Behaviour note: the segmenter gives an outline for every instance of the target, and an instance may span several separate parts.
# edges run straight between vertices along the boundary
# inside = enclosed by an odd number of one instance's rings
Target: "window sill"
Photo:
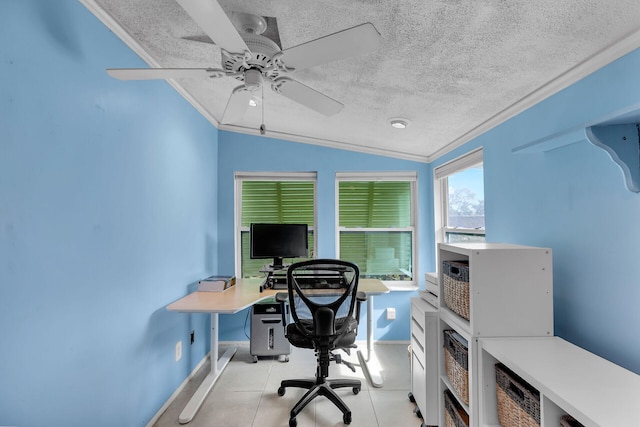
[[[383,281],[383,284],[391,291],[417,291],[419,288],[418,284],[414,282],[405,282],[407,283],[399,282],[387,281]]]

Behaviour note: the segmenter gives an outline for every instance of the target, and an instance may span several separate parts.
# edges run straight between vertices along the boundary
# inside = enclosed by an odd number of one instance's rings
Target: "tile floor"
[[[288,362],[280,362],[277,357],[261,357],[257,363],[253,363],[248,344],[241,346],[217,382],[202,406],[188,427],[218,426],[231,427],[259,427],[288,426],[290,410],[306,390],[288,388],[284,396],[278,396],[277,390],[282,379],[295,378],[313,378],[315,374],[315,357],[312,350],[293,348]],[[350,389],[341,389],[339,393],[352,412],[352,427],[364,426],[371,427],[421,426],[421,420],[413,413],[415,406],[407,397],[410,390],[410,368],[406,344],[380,344],[374,345],[384,382],[383,388],[374,388],[369,384],[358,364],[358,360],[354,350],[347,358],[356,364],[356,374],[342,365],[331,364],[330,377],[350,377],[361,378],[363,390],[355,396]],[[341,412],[326,398],[318,397],[297,417],[298,427],[343,426]],[[178,415],[209,369],[208,362],[153,426],[156,427],[179,426]],[[220,354],[225,350],[221,345]]]

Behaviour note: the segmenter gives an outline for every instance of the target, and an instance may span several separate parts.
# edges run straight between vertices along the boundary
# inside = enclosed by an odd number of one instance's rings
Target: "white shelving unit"
[[[440,353],[439,361],[440,369],[440,421],[439,425],[445,426],[443,392],[449,389],[469,416],[470,426],[480,426],[480,407],[479,354],[478,339],[485,337],[544,337],[553,335],[553,308],[552,253],[551,249],[499,243],[467,243],[463,244],[439,244],[438,261],[465,261],[469,262],[470,306],[470,319],[466,320],[447,307],[444,300],[444,284],[442,268],[439,276],[440,290],[439,328],[438,338]],[[447,329],[453,329],[468,341],[469,405],[461,400],[446,375],[443,344],[443,332]]]
[[[502,363],[540,392],[541,406],[541,427],[559,427],[561,416],[568,414],[587,427],[630,426],[640,426],[640,376],[593,354],[558,337],[539,338],[479,338],[479,383],[480,387],[479,418],[481,427],[499,427],[496,395],[495,364]]]

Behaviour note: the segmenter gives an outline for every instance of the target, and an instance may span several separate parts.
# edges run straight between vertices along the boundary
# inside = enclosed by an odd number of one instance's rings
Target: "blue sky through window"
[[[469,188],[475,195],[477,200],[484,200],[484,190],[483,171],[482,166],[478,168],[471,168],[452,175],[448,177],[448,183],[450,187],[458,189],[461,188]]]

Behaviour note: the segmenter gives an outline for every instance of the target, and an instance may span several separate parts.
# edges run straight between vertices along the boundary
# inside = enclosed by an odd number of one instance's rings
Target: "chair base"
[[[340,388],[352,388],[353,394],[358,394],[361,389],[361,380],[341,379],[328,380],[323,378],[315,380],[309,380],[297,379],[283,380],[278,391],[278,396],[284,396],[286,387],[292,387],[308,389],[304,396],[300,399],[292,409],[290,415],[290,426],[296,426],[295,418],[312,400],[319,396],[326,396],[343,414],[343,420],[345,424],[350,424],[351,420],[351,412],[349,408],[333,389]]]

